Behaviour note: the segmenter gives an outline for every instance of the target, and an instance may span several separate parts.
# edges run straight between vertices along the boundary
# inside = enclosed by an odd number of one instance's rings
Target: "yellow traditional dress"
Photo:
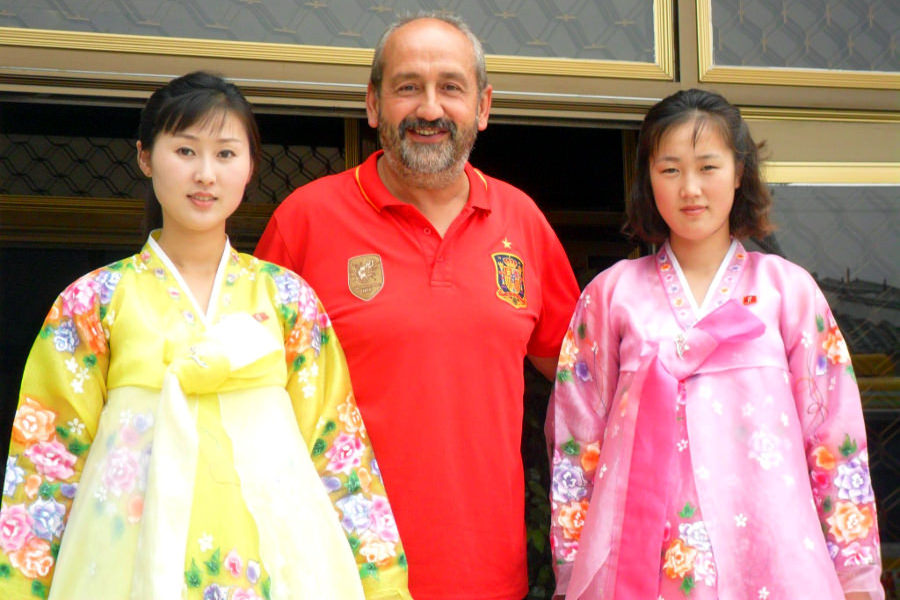
[[[409,598],[405,557],[372,450],[352,394],[344,357],[328,318],[311,288],[294,273],[235,251],[226,244],[207,311],[201,310],[173,264],[151,236],[141,253],[88,274],[69,286],[54,303],[28,359],[13,429],[0,512],[0,596],[6,600],[43,598],[73,600],[169,600],[180,598],[211,600]]]

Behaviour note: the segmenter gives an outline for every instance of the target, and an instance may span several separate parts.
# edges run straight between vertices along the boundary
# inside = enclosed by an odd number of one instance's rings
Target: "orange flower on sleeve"
[[[824,446],[819,446],[813,450],[812,454],[815,459],[817,467],[827,470],[832,470],[836,468],[836,462],[833,454]]]
[[[565,368],[572,369],[575,364],[576,355],[578,351],[573,332],[570,328],[566,333],[562,344],[558,364],[559,368]]]
[[[670,545],[665,554],[665,561],[663,567],[665,574],[672,579],[678,578],[682,578],[692,570],[697,553],[696,549],[684,543],[682,539],[676,538]]]
[[[26,396],[17,410],[13,425],[12,436],[13,440],[23,445],[30,445],[35,443],[49,441],[54,434],[56,414],[52,411],[46,409],[38,402]]]
[[[596,468],[599,460],[600,452],[600,442],[598,441],[585,446],[581,458],[581,465],[585,473],[592,473]]]
[[[32,537],[23,547],[16,551],[9,554],[9,559],[13,567],[19,570],[26,578],[33,579],[46,576],[49,573],[54,561],[50,554],[50,547],[49,543],[38,537]]]
[[[589,504],[587,500],[575,501],[562,506],[558,518],[558,523],[563,529],[563,538],[570,540],[579,540],[585,523],[585,519]]]
[[[870,506],[859,507],[851,502],[842,501],[837,503],[833,514],[825,520],[829,526],[829,532],[839,543],[843,543],[865,538],[874,523],[872,512]]]

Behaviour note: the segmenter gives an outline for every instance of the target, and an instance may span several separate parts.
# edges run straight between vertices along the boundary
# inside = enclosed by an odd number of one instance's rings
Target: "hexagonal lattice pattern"
[[[900,71],[900,4],[895,0],[871,0],[851,2],[838,2],[823,0],[712,0],[713,41],[713,62],[719,66],[742,66],[832,69],[870,71]]]
[[[467,21],[484,44],[487,53],[520,56],[557,57],[654,62],[653,4],[647,1],[615,0],[552,0],[537,2],[530,0],[324,0],[303,2],[287,0],[248,1],[244,0],[186,0],[182,2],[160,2],[145,0],[122,0],[115,2],[97,2],[90,0],[11,0],[0,14],[0,26],[173,37],[363,48],[373,48],[384,30],[397,16],[422,10],[438,10],[459,15]]]
[[[137,167],[133,141],[119,138],[49,136],[9,134],[0,136],[0,194],[61,196],[138,198],[143,196],[146,179]],[[249,189],[248,201],[278,203],[297,187],[324,175],[335,173],[344,169],[343,149],[336,147],[264,144],[257,177]]]

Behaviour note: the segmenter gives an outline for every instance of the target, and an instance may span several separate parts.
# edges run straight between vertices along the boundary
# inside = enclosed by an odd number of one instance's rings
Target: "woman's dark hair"
[[[138,136],[143,150],[151,151],[159,133],[176,134],[199,123],[214,123],[217,119],[221,124],[229,113],[235,115],[244,125],[249,142],[252,167],[254,171],[259,162],[261,145],[258,127],[250,105],[236,86],[213,74],[199,71],[176,78],[152,94],[141,112]],[[144,231],[145,237],[152,230],[162,226],[162,209],[150,184],[144,214]]]
[[[695,143],[704,127],[713,126],[733,152],[736,168],[741,170],[740,186],[735,190],[734,202],[729,217],[729,232],[737,238],[763,237],[774,229],[767,217],[772,200],[771,195],[760,174],[759,151],[763,145],[755,143],[738,109],[717,93],[696,89],[677,91],[651,107],[642,123],[639,135],[635,175],[626,209],[626,220],[624,231],[649,243],[660,243],[669,236],[669,228],[657,209],[652,190],[650,172],[650,162],[666,132],[675,126],[693,121]]]

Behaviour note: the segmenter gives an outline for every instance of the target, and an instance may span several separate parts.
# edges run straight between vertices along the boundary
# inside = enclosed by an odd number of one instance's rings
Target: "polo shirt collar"
[[[394,197],[387,189],[379,177],[376,165],[377,161],[383,154],[383,150],[378,150],[365,161],[354,169],[354,178],[364,200],[378,212],[387,206],[407,204]],[[489,212],[490,206],[488,191],[488,181],[484,174],[467,162],[464,167],[464,171],[469,181],[469,197],[466,205]]]

